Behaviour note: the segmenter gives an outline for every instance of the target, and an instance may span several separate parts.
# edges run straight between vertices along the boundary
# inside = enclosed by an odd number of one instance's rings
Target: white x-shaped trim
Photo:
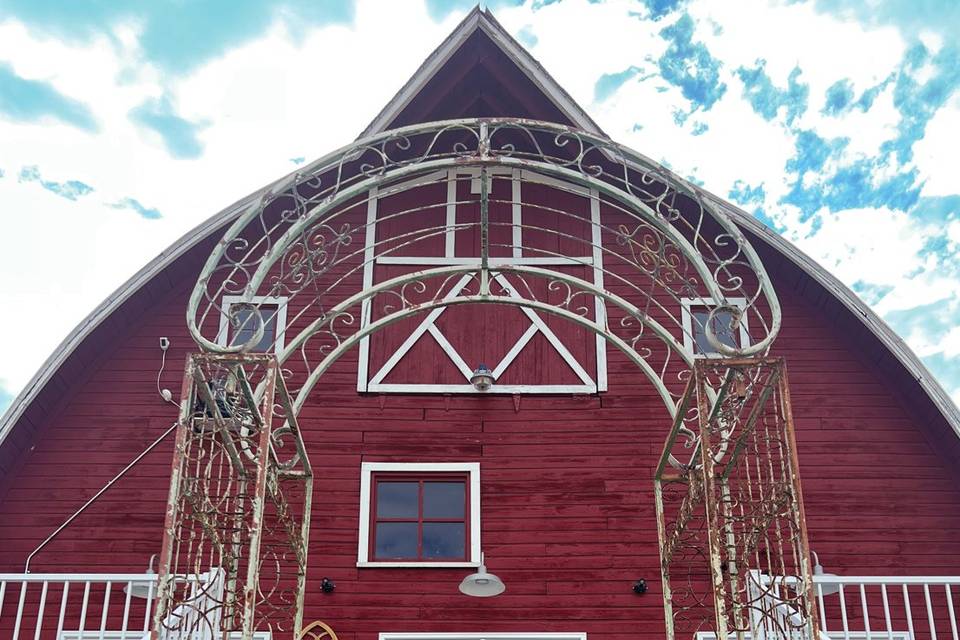
[[[439,307],[431,311],[370,380],[371,385],[380,384],[399,362],[427,331],[433,337],[463,375],[465,380],[469,381],[473,371],[436,325],[436,321],[447,307]],[[520,308],[531,322],[530,326],[518,339],[493,370],[494,377],[499,378],[536,334],[541,332],[584,385],[596,387],[596,383],[551,329],[547,325],[537,312],[526,307]],[[457,296],[476,275],[471,273],[463,276],[450,290],[443,300],[451,300]],[[496,274],[493,278],[506,291],[508,296],[515,299],[522,299],[516,290],[503,274]]]

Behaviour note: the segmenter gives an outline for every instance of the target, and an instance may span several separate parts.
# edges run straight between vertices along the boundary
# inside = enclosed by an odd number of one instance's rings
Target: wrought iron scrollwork
[[[248,352],[262,340],[262,322],[244,344],[230,345],[214,332],[225,295],[239,296],[249,310],[263,298],[287,297],[289,313],[286,344],[278,355],[297,411],[316,381],[337,356],[375,329],[428,309],[471,302],[502,302],[562,316],[605,338],[641,367],[658,391],[672,417],[676,415],[685,374],[694,360],[684,345],[691,337],[680,310],[684,298],[711,298],[716,306],[699,330],[717,353],[739,357],[766,353],[780,326],[780,310],[775,292],[756,253],[730,218],[689,184],[639,154],[602,137],[555,124],[515,119],[468,119],[414,125],[364,139],[328,155],[272,186],[238,216],[206,263],[191,297],[187,321],[194,339],[205,350],[217,353]],[[521,176],[544,176],[558,192],[589,193],[603,211],[587,233],[578,235],[558,225],[492,221],[488,209],[520,204],[492,189],[494,182],[510,171]],[[362,280],[365,267],[380,259],[397,256],[432,238],[476,230],[482,239],[477,266],[464,263],[411,270],[375,287]],[[580,246],[582,254],[602,257],[590,267],[602,272],[605,288],[557,268],[540,268],[533,262],[493,260],[497,251],[521,251],[530,256],[578,264],[578,256],[550,246],[516,240],[526,232],[556,237],[558,246]],[[448,183],[452,174],[455,180],[480,180],[479,194],[457,197],[457,206],[476,206],[481,214],[474,219],[424,223],[426,211],[445,205],[429,188]],[[542,202],[537,210],[569,225],[583,224],[576,213]],[[730,344],[716,334],[722,316],[731,332],[749,326],[749,343]],[[589,300],[600,300],[617,313],[613,323],[589,318]],[[406,203],[375,221],[369,215],[371,206],[392,199]],[[453,298],[446,294],[452,281],[469,275],[477,281]],[[401,230],[388,237],[377,237],[374,222],[401,224]],[[495,230],[522,227],[510,243],[493,238]],[[510,296],[495,281],[498,274],[515,282]]]
[[[816,613],[786,373],[782,359],[700,360],[695,366],[681,403],[684,410],[669,434],[656,474],[655,487],[668,640],[687,638],[703,630],[718,637],[763,637],[778,640],[808,640],[817,637]],[[696,463],[677,471],[669,462],[669,455],[681,445],[680,430],[696,431]]]

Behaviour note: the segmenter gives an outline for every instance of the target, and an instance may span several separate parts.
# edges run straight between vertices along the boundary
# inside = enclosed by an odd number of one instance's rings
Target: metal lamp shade
[[[823,566],[818,563],[813,567],[813,573],[815,577],[820,577],[828,581],[821,581],[815,580],[814,587],[814,595],[821,595],[825,596],[834,594],[840,592],[840,584],[837,582],[829,582],[829,578],[835,578],[840,577],[834,574],[825,572]]]
[[[480,364],[474,371],[470,379],[471,384],[479,391],[484,391],[488,389],[494,384],[495,380],[493,373],[487,366],[486,364]]]
[[[124,587],[123,591],[134,598],[147,599],[154,599],[157,597],[158,585],[156,581],[131,581]],[[155,576],[154,565],[156,558],[156,553],[150,556],[145,574]]]
[[[132,598],[149,599],[156,599],[158,591],[156,582],[140,582],[134,581],[127,584],[124,588],[124,592],[129,594]]]
[[[506,588],[504,583],[495,575],[487,572],[485,565],[481,564],[477,573],[471,574],[465,577],[459,585],[459,590],[466,595],[477,597],[490,597],[498,595],[504,592]]]

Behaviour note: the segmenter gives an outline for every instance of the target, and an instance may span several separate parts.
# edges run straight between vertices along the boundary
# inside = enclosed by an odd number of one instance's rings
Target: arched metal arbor
[[[246,344],[226,346],[217,338],[225,295],[243,300],[230,308],[234,325],[264,298],[286,297],[292,310],[286,324],[296,329],[277,358],[291,372],[289,381],[299,409],[317,380],[346,350],[384,326],[435,307],[482,302],[523,306],[566,318],[605,338],[640,367],[659,393],[672,417],[680,389],[670,375],[692,366],[692,355],[683,347],[685,329],[680,312],[682,298],[711,298],[714,313],[730,314],[737,326],[750,326],[750,344],[735,348],[711,339],[715,350],[730,357],[765,354],[780,328],[780,304],[759,258],[735,223],[688,184],[642,156],[608,140],[554,124],[506,119],[448,121],[406,127],[355,143],[317,161],[274,186],[237,218],[208,260],[190,299],[187,320],[193,337],[205,352],[242,353],[261,340],[256,332]],[[543,243],[517,246],[515,233],[508,243],[491,238],[498,227],[529,228],[523,223],[495,221],[489,218],[490,206],[524,204],[491,194],[497,171],[518,169],[557,179],[560,191],[590,190],[616,222],[596,221],[600,236],[571,237],[562,227],[533,229],[584,247],[578,255],[561,255]],[[478,214],[474,219],[421,225],[397,238],[367,238],[372,221],[363,215],[371,203],[432,182],[447,182],[449,168],[465,179],[481,182],[478,195],[458,199],[458,205],[477,204]],[[358,286],[355,278],[369,261],[402,252],[406,246],[452,230],[456,232],[475,230],[481,238],[476,262],[446,264],[410,272],[372,286]],[[495,258],[496,249],[519,248],[535,256],[577,260],[579,255],[602,254],[604,287],[556,269]],[[587,318],[580,301],[595,297],[620,312],[618,321],[603,324]],[[394,221],[417,217],[442,203],[417,200],[391,214]],[[498,274],[517,276],[520,296],[510,296],[494,283]],[[470,274],[473,284],[456,297],[445,297],[451,279]],[[529,282],[544,281],[551,292],[562,288],[566,295],[545,300]],[[559,218],[572,218],[568,212],[556,208],[549,212]],[[702,329],[710,336],[717,324],[708,321]],[[370,312],[375,308],[385,311],[374,319]]]
[[[653,385],[691,455],[684,463],[670,447],[665,460],[682,475],[700,467],[700,430],[686,424],[702,407],[690,404],[684,392],[696,360],[687,346],[697,333],[705,336],[716,353],[741,359],[766,355],[782,320],[777,296],[757,254],[727,215],[688,184],[641,155],[601,137],[551,123],[511,119],[470,119],[419,124],[379,134],[335,151],[267,189],[239,215],[216,246],[202,270],[187,310],[188,327],[203,354],[189,362],[181,417],[180,486],[171,490],[160,605],[157,611],[157,628],[184,598],[175,586],[176,549],[192,525],[199,540],[212,524],[190,520],[189,514],[216,509],[211,498],[204,507],[195,501],[200,487],[208,485],[202,469],[218,441],[243,478],[266,465],[260,500],[278,504],[277,478],[309,479],[309,466],[295,420],[319,378],[346,352],[388,325],[442,308],[471,304],[509,305],[562,318],[601,337],[635,363]],[[470,256],[439,255],[428,264],[401,270],[376,282],[367,275],[375,262],[405,255],[411,247],[460,236],[474,239]],[[250,352],[262,348],[266,325],[278,311],[263,301],[285,299],[285,340],[274,365]],[[282,505],[300,577],[305,570],[306,539],[294,536],[309,516],[309,498],[299,512]],[[555,195],[532,204],[499,183],[506,180],[547,183]],[[246,594],[222,605],[232,614],[247,606],[244,630],[258,605],[258,578],[249,578]],[[244,543],[236,542],[236,554],[221,540],[218,565],[237,564],[225,579],[237,581]],[[593,215],[585,217],[564,207],[564,194],[587,194]],[[710,300],[710,314],[692,319],[681,312],[684,299]],[[287,459],[276,453],[282,441],[264,433],[271,430],[296,436],[297,451]],[[258,541],[263,508],[237,515]],[[189,441],[207,436],[207,447],[190,459]],[[225,339],[230,327],[247,329],[239,344]],[[701,385],[709,403],[718,402],[716,385]],[[720,339],[720,331],[748,336],[738,343]],[[383,237],[375,229],[387,219],[395,232]],[[742,376],[748,386],[763,377],[756,373]],[[438,215],[452,205],[464,214]],[[388,212],[376,213],[376,205],[389,202]],[[289,592],[302,603],[302,587]],[[186,486],[181,476],[196,468]]]

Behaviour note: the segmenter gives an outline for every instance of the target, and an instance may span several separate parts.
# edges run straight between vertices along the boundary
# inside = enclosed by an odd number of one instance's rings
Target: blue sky
[[[0,5],[0,209],[3,226],[0,277],[7,308],[29,311],[0,317],[0,408],[9,403],[64,336],[101,300],[172,241],[215,212],[294,167],[351,140],[472,6],[472,1],[285,0],[224,2],[51,0],[7,0]],[[613,137],[740,205],[804,250],[849,285],[909,342],[954,397],[960,399],[960,156],[955,141],[960,139],[960,5],[956,0],[608,0],[501,0],[488,3],[502,22]]]

